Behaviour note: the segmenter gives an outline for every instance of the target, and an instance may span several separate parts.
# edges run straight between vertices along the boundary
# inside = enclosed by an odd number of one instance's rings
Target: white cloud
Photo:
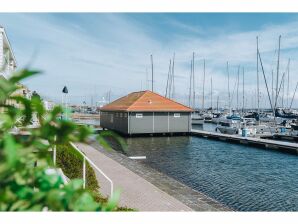
[[[291,57],[291,72],[290,95],[292,96],[297,80],[296,73],[298,69],[298,21],[280,25],[265,25],[259,30],[243,32],[224,32],[224,27],[218,31],[218,35],[207,37],[208,30],[204,30],[199,27],[193,27],[176,20],[168,20],[164,23],[169,26],[176,26],[180,31],[167,41],[160,40],[158,35],[153,35],[155,27],[151,24],[144,24],[140,21],[132,20],[127,15],[119,14],[74,14],[75,20],[61,18],[57,19],[54,15],[14,14],[7,15],[1,14],[0,18],[7,30],[8,34],[12,33],[13,45],[20,65],[24,65],[30,62],[33,53],[37,52],[32,66],[43,70],[44,74],[27,82],[30,88],[38,91],[44,95],[59,100],[62,87],[67,83],[73,100],[79,101],[97,93],[98,98],[110,89],[114,98],[132,91],[136,91],[145,86],[146,67],[151,78],[150,53],[154,58],[154,71],[156,91],[164,95],[169,61],[175,51],[176,56],[175,73],[179,76],[176,80],[176,95],[185,97],[188,93],[191,54],[194,50],[196,54],[196,86],[198,95],[202,95],[202,81],[203,71],[202,60],[206,58],[206,97],[210,92],[210,77],[213,76],[214,103],[217,93],[222,101],[227,99],[227,86],[226,61],[230,61],[230,85],[232,90],[237,76],[237,65],[245,66],[245,78],[247,97],[251,99],[256,87],[256,36],[259,35],[260,41],[260,49],[267,76],[271,84],[271,69],[276,70],[276,52],[278,36],[282,34],[281,71],[285,70],[288,58]],[[260,70],[260,79],[262,95],[266,94],[263,77]],[[156,29],[156,33],[165,31]]]

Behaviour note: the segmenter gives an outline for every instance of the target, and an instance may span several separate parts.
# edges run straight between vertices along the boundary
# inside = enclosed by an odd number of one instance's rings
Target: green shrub
[[[57,166],[61,168],[66,176],[71,179],[82,178],[83,174],[83,159],[82,155],[75,150],[70,144],[65,144],[61,145],[57,145]],[[109,200],[107,198],[102,196],[99,191],[100,187],[96,177],[96,175],[93,169],[86,160],[86,189],[90,191],[93,196],[95,201],[101,203],[105,203]],[[130,208],[124,207],[117,207],[112,210],[119,211],[136,211]]]
[[[119,195],[116,191],[115,195],[106,203],[98,203],[93,193],[82,188],[82,179],[74,179],[64,185],[62,178],[57,174],[48,174],[47,169],[52,166],[52,161],[48,151],[56,145],[66,144],[69,142],[86,142],[88,137],[93,133],[92,129],[84,126],[79,126],[70,121],[58,119],[63,110],[58,106],[46,113],[40,98],[33,96],[31,100],[21,96],[11,96],[18,88],[18,82],[39,72],[31,71],[25,69],[18,72],[9,79],[0,79],[0,211],[40,211],[44,210],[59,211],[108,211],[116,208]],[[21,138],[10,132],[14,126],[25,127],[31,123],[33,114],[36,114],[40,122],[40,126],[35,129],[27,129],[28,135],[26,138]],[[16,101],[20,106],[8,105],[7,101]],[[99,187],[95,183],[89,180],[89,187]],[[104,142],[103,138],[99,136],[99,141]],[[38,160],[38,166],[35,165]]]
[[[66,176],[71,179],[78,179],[76,178],[82,179],[83,175],[83,156],[69,145],[70,144],[66,144],[62,145],[58,145],[57,148],[57,166],[61,168]],[[92,191],[98,191],[99,187],[94,170],[92,168],[88,162],[86,160],[86,188]]]

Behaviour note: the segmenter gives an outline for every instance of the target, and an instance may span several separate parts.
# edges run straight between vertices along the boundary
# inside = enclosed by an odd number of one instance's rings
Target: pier
[[[294,154],[298,155],[298,144],[296,143],[285,142],[266,139],[253,137],[245,137],[233,135],[223,134],[214,132],[210,132],[201,130],[196,130],[192,129],[191,134],[191,135],[213,139],[230,142],[238,144],[244,144],[268,149],[277,150],[283,152]]]

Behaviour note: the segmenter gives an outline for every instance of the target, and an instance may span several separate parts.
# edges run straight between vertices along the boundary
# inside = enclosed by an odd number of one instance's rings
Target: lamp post
[[[83,101],[83,106],[84,104],[83,109],[83,110],[85,114],[87,110],[86,109],[86,101]]]
[[[65,112],[66,117],[64,118],[68,119],[67,116],[67,98],[68,90],[66,86],[64,86],[63,90],[62,88],[62,108],[64,105],[63,104],[65,104],[65,108],[66,114]]]

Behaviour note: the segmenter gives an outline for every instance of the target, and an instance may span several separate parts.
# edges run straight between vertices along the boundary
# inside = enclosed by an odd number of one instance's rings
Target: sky
[[[17,60],[18,68],[27,67],[43,71],[40,75],[24,82],[29,88],[38,92],[46,99],[61,102],[62,88],[66,85],[69,91],[69,99],[71,103],[82,104],[84,100],[88,105],[102,100],[110,90],[112,100],[134,91],[150,89],[151,69],[150,55],[153,54],[154,74],[154,90],[161,95],[165,95],[169,63],[175,52],[175,93],[174,98],[178,101],[188,105],[190,66],[193,51],[195,55],[195,79],[196,107],[201,107],[202,101],[203,77],[203,61],[206,60],[205,97],[205,107],[211,106],[211,76],[213,87],[212,102],[214,107],[218,98],[219,106],[228,106],[228,84],[226,64],[229,61],[230,83],[230,94],[232,98],[232,106],[237,108],[237,81],[238,67],[240,66],[240,73],[238,97],[238,107],[242,107],[243,70],[244,68],[244,107],[256,106],[257,73],[256,64],[256,36],[259,36],[259,48],[270,93],[272,85],[272,70],[274,75],[274,88],[276,83],[278,38],[281,34],[280,69],[280,81],[283,73],[287,71],[287,64],[290,57],[290,68],[289,95],[287,89],[288,82],[285,78],[285,87],[280,92],[284,97],[284,106],[289,105],[292,98],[298,77],[298,14],[266,13],[194,13],[165,13],[161,14],[153,13],[83,13],[59,14],[41,13],[13,14],[1,13],[0,18],[0,23],[5,29]],[[260,101],[261,107],[268,107],[269,103],[263,75],[261,68],[259,72],[260,88]],[[293,102],[293,106],[298,107],[298,93]],[[280,96],[278,104],[282,104]]]

